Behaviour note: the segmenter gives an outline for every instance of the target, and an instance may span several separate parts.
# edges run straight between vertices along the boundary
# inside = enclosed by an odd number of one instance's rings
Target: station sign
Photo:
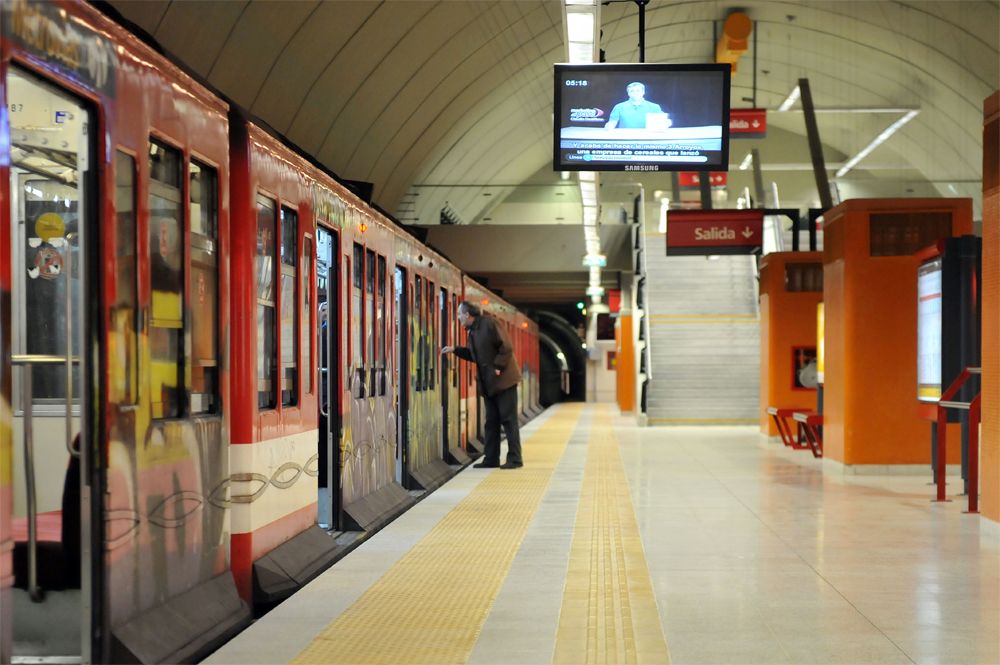
[[[767,109],[762,109],[753,108],[751,109],[731,109],[730,114],[730,134],[731,138],[762,138],[766,137],[767,125]]]
[[[760,209],[740,210],[727,209],[723,210],[672,210],[667,216],[666,251],[667,256],[737,254],[755,254],[760,252],[763,244],[763,221],[764,211]]]
[[[728,183],[728,172],[710,172],[707,174],[699,172],[689,172],[685,171],[678,174],[678,181],[679,187],[689,189],[695,189],[699,188],[701,178],[707,176],[710,180],[711,187],[725,187]]]

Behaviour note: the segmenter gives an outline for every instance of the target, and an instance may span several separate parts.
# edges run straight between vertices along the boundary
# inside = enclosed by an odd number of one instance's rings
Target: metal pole
[[[936,497],[935,501],[942,502],[946,501],[945,487],[946,483],[946,437],[947,419],[946,410],[939,405],[937,419],[937,450],[935,474],[935,480],[937,487]]]
[[[674,204],[679,205],[681,196],[680,197],[679,174],[675,171],[671,171],[671,203]]]
[[[22,376],[22,401],[24,452],[24,466],[26,485],[27,521],[28,533],[28,589],[31,600],[35,602],[41,602],[42,595],[37,583],[37,496],[34,463],[33,419],[33,390],[32,383],[33,365],[29,362],[23,365]]]
[[[756,20],[753,23],[753,67],[752,90],[752,102],[753,108],[757,108],[757,39]],[[760,207],[764,207],[762,203]]]
[[[751,149],[753,174],[755,195],[757,203],[755,207],[762,208],[767,207],[765,201],[765,192],[762,177],[761,161],[758,148]]]
[[[80,451],[74,452],[72,445],[72,415],[73,381],[72,363],[73,355],[73,338],[74,328],[72,318],[73,314],[72,299],[73,294],[72,281],[72,238],[74,234],[67,234],[66,241],[66,249],[64,263],[64,271],[66,278],[65,323],[66,345],[66,357],[65,361],[66,381],[65,445],[70,456],[80,456]]]
[[[968,456],[968,509],[968,513],[978,513],[979,473],[979,445],[980,399],[980,395],[976,395],[970,404],[969,417],[970,423]]]
[[[711,172],[705,171],[698,174],[701,199],[701,206],[703,210],[712,210],[711,189]]]
[[[639,21],[639,63],[645,63],[645,39],[644,35],[645,31],[645,7],[649,0],[635,0],[638,7]]]
[[[820,140],[817,122],[808,79],[803,78],[799,80],[800,99],[803,109],[815,179],[822,208],[828,210],[833,207],[833,203]]]

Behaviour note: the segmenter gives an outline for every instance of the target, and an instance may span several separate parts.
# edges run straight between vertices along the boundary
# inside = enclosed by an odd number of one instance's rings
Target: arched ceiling
[[[510,197],[511,205],[523,205],[523,188],[559,185],[551,169],[552,63],[564,61],[563,3],[555,0],[429,1],[112,0],[111,5],[124,17],[149,33],[167,52],[344,178],[374,182],[374,200],[406,222],[436,224],[445,201],[466,224],[485,221]],[[908,2],[886,0],[809,2],[776,1],[721,2],[652,0],[646,11],[646,61],[682,63],[712,61],[714,23],[739,7],[757,23],[757,106],[775,110],[802,76],[809,79],[816,107],[835,110],[819,115],[820,132],[830,169],[856,153],[902,114],[849,112],[883,107],[920,109],[919,115],[838,182],[842,196],[928,194],[978,196],[982,156],[982,102],[1000,82],[1000,6],[996,1]],[[810,205],[814,198],[802,112],[769,113],[770,135],[762,141],[733,141],[730,161],[736,165],[750,147],[760,147],[767,179],[777,182],[785,200]],[[634,2],[615,2],[602,7],[603,45],[609,62],[637,62],[637,9]],[[749,107],[754,96],[752,51],[743,58],[733,79],[732,105]],[[742,186],[741,172],[732,172],[730,186]]]

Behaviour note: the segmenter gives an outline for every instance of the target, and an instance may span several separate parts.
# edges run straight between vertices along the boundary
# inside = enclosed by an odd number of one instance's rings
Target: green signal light
[[[580,301],[576,303],[576,305],[577,309],[582,310],[583,310],[585,306],[584,302]]]

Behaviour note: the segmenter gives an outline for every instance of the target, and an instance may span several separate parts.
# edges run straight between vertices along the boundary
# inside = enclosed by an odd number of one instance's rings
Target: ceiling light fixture
[[[917,115],[920,112],[916,110],[911,110],[883,131],[870,143],[840,168],[836,173],[836,177],[841,177],[847,173],[879,146]]]
[[[788,111],[798,100],[801,94],[798,84],[792,90],[788,96],[779,107],[777,111]]]

